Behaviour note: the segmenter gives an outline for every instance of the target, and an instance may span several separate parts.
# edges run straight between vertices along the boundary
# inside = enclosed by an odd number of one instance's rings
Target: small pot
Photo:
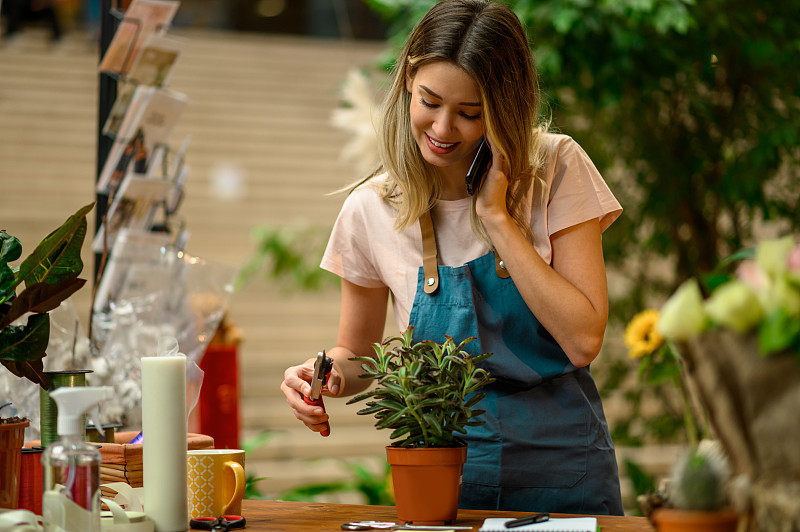
[[[29,419],[14,423],[0,423],[0,508],[17,509],[19,501],[19,487],[21,464],[21,460],[25,429],[30,423]]]
[[[391,469],[398,519],[408,524],[421,525],[441,525],[454,523],[457,517],[463,466],[466,460],[467,447],[437,448],[406,448],[386,446],[387,459]]]
[[[728,509],[713,511],[682,510],[670,508],[659,508],[653,512],[652,519],[657,532],[736,532],[739,516],[735,511]]]

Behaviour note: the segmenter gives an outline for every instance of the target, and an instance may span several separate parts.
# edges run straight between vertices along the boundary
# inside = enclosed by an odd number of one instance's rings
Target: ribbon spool
[[[86,385],[86,374],[91,373],[93,370],[71,370],[67,371],[49,371],[44,373],[50,378],[51,385],[47,391],[40,387],[40,414],[41,446],[46,447],[58,439],[57,430],[57,407],[54,401],[49,397],[49,392],[61,387],[74,387]]]

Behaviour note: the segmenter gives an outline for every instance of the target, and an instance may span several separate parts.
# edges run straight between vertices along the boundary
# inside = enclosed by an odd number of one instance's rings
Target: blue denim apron
[[[615,454],[598,392],[588,367],[576,368],[553,338],[532,313],[493,252],[458,267],[434,266],[436,254],[432,223],[422,219],[424,266],[420,267],[417,289],[410,317],[415,341],[427,339],[443,342],[445,333],[458,341],[471,336],[478,338],[465,346],[467,351],[476,354],[491,352],[495,354],[481,364],[497,381],[485,389],[487,396],[478,406],[487,412],[480,417],[487,422],[479,427],[467,427],[468,456],[464,469],[460,507],[473,509],[558,512],[592,514],[623,514]]]

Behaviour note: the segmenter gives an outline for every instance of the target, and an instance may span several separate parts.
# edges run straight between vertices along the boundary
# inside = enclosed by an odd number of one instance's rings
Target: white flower
[[[662,307],[657,325],[658,329],[666,339],[678,341],[686,341],[702,332],[706,329],[707,319],[703,305],[702,295],[696,280],[691,279],[684,282]]]
[[[795,245],[794,237],[790,235],[779,239],[769,240],[765,240],[759,243],[756,248],[756,262],[770,277],[774,279],[785,274],[788,267],[788,258],[790,253]]]
[[[332,125],[350,134],[350,139],[342,150],[342,159],[354,163],[359,173],[365,175],[375,170],[379,162],[377,134],[373,122],[373,117],[376,112],[375,96],[367,78],[359,69],[353,69],[348,74],[342,88],[343,106],[334,110],[331,116]]]
[[[759,323],[763,318],[764,314],[758,299],[750,286],[740,280],[733,280],[717,288],[705,304],[705,310],[712,320],[718,324],[731,328],[741,333],[747,332]]]

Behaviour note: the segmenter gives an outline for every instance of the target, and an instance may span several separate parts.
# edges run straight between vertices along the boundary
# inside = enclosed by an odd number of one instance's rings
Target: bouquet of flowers
[[[800,456],[796,444],[800,437],[800,424],[795,422],[800,406],[800,246],[795,237],[788,237],[762,241],[754,248],[737,254],[721,266],[735,266],[730,274],[716,274],[684,282],[659,311],[645,311],[632,320],[625,334],[632,356],[640,356],[645,371],[669,374],[668,368],[681,374],[693,385],[713,430],[713,435],[722,445],[731,462],[734,475],[731,494],[737,510],[744,519],[743,531],[800,531]]]
[[[727,328],[743,335],[753,332],[757,335],[759,351],[764,355],[770,355],[788,350],[800,355],[800,245],[792,236],[779,239],[763,241],[753,250],[732,258],[751,255],[741,262],[732,278],[713,276],[709,279],[710,296],[704,300],[697,280],[691,279],[682,284],[662,308],[657,326],[660,333],[669,340],[685,342],[712,328]]]

